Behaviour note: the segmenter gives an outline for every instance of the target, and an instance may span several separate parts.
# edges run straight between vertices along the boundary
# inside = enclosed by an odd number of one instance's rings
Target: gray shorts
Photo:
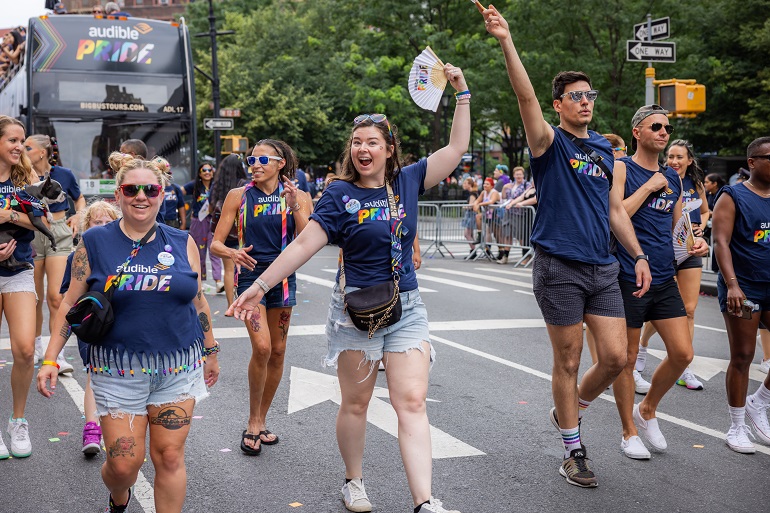
[[[67,257],[73,251],[73,232],[67,224],[66,218],[51,222],[49,228],[56,241],[56,250],[53,251],[50,239],[41,232],[35,230],[35,236],[32,242],[32,247],[35,252],[34,260],[42,260],[47,257],[58,256],[62,256]]]
[[[567,326],[582,322],[585,314],[616,318],[625,318],[623,300],[618,282],[619,262],[605,265],[588,264],[576,261],[563,260],[548,254],[537,247],[535,254],[532,276],[534,293],[544,319],[548,325]]]

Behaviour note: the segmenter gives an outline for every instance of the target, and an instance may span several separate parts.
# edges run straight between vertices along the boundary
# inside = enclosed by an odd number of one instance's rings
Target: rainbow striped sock
[[[575,427],[570,429],[560,429],[561,434],[563,441],[565,449],[565,458],[568,458],[573,450],[581,448],[580,433],[579,427]]]
[[[579,398],[578,403],[579,407],[578,416],[579,419],[582,419],[586,409],[590,406],[591,402],[583,399]]]

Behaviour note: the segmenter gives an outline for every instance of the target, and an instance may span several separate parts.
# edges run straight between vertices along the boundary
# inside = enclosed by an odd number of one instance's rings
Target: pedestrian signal
[[[706,106],[706,90],[705,86],[701,84],[697,84],[695,80],[691,79],[684,80],[680,79],[670,79],[668,80],[657,80],[654,82],[657,86],[658,90],[658,103],[665,109],[669,111],[671,117],[694,117],[699,113],[705,112]]]
[[[230,135],[226,136],[221,136],[222,144],[222,155],[227,154],[236,153],[245,154],[248,150],[248,138],[237,135]]]

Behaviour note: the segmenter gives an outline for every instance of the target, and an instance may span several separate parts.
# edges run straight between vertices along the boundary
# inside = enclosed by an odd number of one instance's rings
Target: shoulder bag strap
[[[131,252],[123,264],[119,273],[111,280],[110,285],[105,295],[109,301],[112,299],[115,290],[119,285],[120,278],[130,263],[140,250],[156,232],[158,226],[155,222],[151,228],[142,239],[133,243],[132,251]]]
[[[613,174],[603,157],[594,150],[586,146],[582,140],[559,126],[555,127],[558,129],[569,139],[598,166],[600,167],[607,177],[609,183],[609,187],[611,190],[613,183]]]

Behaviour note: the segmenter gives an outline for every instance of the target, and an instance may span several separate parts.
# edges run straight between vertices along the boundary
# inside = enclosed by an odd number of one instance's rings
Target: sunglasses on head
[[[254,166],[258,163],[263,166],[267,165],[270,160],[274,160],[279,161],[283,158],[276,156],[271,156],[263,155],[261,156],[247,156],[246,159],[248,166]]]
[[[573,91],[560,95],[560,99],[562,99],[568,95],[573,102],[580,102],[585,94],[586,100],[590,102],[596,100],[598,96],[599,92],[596,90],[589,90],[587,91]]]
[[[358,116],[354,119],[354,125],[358,125],[368,119],[375,123],[375,124],[385,122],[387,125],[390,137],[393,138],[392,130],[386,115],[384,114],[376,114],[362,114]]]
[[[136,197],[140,191],[144,191],[145,196],[149,198],[156,198],[163,190],[161,186],[157,184],[147,184],[143,185],[133,184],[124,184],[119,186],[120,189],[123,195],[130,198]]]
[[[665,124],[658,122],[656,122],[649,125],[649,126],[653,132],[657,132],[661,130],[663,128],[665,128],[666,133],[670,135],[671,134],[673,133],[674,129],[673,125],[668,124],[664,125]]]

